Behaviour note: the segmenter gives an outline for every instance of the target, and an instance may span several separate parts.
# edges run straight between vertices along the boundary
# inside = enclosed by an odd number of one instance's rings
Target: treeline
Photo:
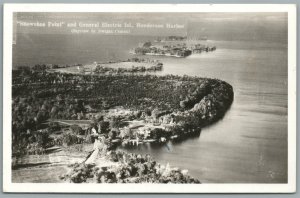
[[[133,66],[130,68],[121,68],[123,67],[116,68],[108,67],[101,65],[99,65],[95,68],[94,73],[99,74],[103,74],[108,72],[115,73],[127,73],[144,72],[150,72],[161,71],[163,69],[163,65],[159,63],[159,64],[147,67],[148,66]]]
[[[102,154],[110,161],[114,163],[119,163],[116,165],[112,165],[108,167],[103,167],[99,168],[94,165],[96,164],[81,164],[75,163],[70,166],[71,170],[69,173],[61,176],[60,179],[66,181],[73,183],[189,183],[200,184],[200,181],[188,175],[186,171],[176,168],[172,168],[168,165],[165,166],[160,164],[155,161],[148,155],[143,156],[131,153],[127,153],[120,151],[113,151],[111,152]]]
[[[168,75],[168,76],[140,75],[113,75],[97,76],[79,75],[30,71],[30,73],[13,72],[13,98],[17,99],[21,97],[27,99],[34,98],[39,101],[43,99],[51,105],[60,106],[64,106],[64,108],[70,104],[75,104],[81,100],[84,104],[96,108],[100,108],[121,105],[130,108],[136,108],[141,109],[154,107],[160,109],[164,109],[175,110],[185,108],[180,106],[180,101],[185,99],[190,93],[195,91],[202,84],[212,83],[218,80],[205,80],[200,78],[183,76],[183,77]]]

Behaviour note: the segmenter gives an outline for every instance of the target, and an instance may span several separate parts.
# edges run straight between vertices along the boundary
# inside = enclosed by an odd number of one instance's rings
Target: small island
[[[172,37],[170,36],[163,40],[154,40],[157,41],[153,43],[149,41],[142,43],[137,47],[131,50],[130,53],[138,55],[164,56],[169,56],[173,57],[182,58],[189,56],[192,54],[198,54],[204,52],[209,52],[214,51],[216,50],[216,46],[210,46],[199,43],[196,41],[187,41],[187,37]]]

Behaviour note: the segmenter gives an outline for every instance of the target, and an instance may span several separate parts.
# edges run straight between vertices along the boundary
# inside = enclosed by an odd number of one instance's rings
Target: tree
[[[83,131],[81,127],[77,125],[71,125],[70,128],[74,134],[78,135],[82,135],[83,133]]]
[[[182,108],[186,108],[186,102],[187,101],[183,100],[181,101],[180,102],[180,107]]]
[[[99,122],[100,128],[100,133],[105,134],[107,134],[109,131],[109,122],[105,121],[101,121]]]
[[[56,118],[58,112],[58,108],[59,107],[55,106],[53,107],[52,108],[50,114],[51,114],[51,118]]]
[[[160,111],[158,109],[154,109],[153,111],[152,109],[151,116],[154,117],[152,118],[156,120],[159,116]]]
[[[146,41],[143,45],[143,47],[149,48],[152,44],[149,40],[147,43]]]

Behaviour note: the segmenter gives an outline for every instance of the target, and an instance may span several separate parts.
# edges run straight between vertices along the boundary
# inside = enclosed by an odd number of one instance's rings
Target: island
[[[209,52],[214,51],[216,50],[216,46],[209,46],[198,43],[188,43],[180,38],[181,39],[173,39],[169,41],[152,43],[150,41],[140,44],[140,46],[135,48],[130,51],[130,53],[138,55],[142,55],[161,56],[168,56],[173,57],[182,58],[192,55],[190,54],[195,54],[205,52]]]

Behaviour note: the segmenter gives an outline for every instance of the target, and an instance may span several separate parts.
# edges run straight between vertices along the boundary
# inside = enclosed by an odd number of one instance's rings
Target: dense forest
[[[42,68],[37,68],[31,69],[24,67],[17,70],[13,70],[12,105],[12,129],[13,141],[18,145],[25,145],[24,141],[40,139],[43,145],[47,143],[46,137],[41,133],[33,139],[31,134],[41,128],[43,123],[49,119],[90,120],[94,119],[91,113],[119,106],[137,112],[134,118],[138,118],[143,114],[154,117],[157,120],[165,112],[172,113],[173,118],[177,125],[171,129],[169,135],[163,135],[169,137],[179,132],[199,129],[207,124],[217,120],[223,116],[233,100],[233,91],[231,85],[223,81],[215,79],[207,79],[196,77],[167,75],[165,76],[131,74],[129,75],[122,74],[116,75],[86,75],[62,73],[51,73]],[[158,134],[162,134],[162,131],[156,130]]]

